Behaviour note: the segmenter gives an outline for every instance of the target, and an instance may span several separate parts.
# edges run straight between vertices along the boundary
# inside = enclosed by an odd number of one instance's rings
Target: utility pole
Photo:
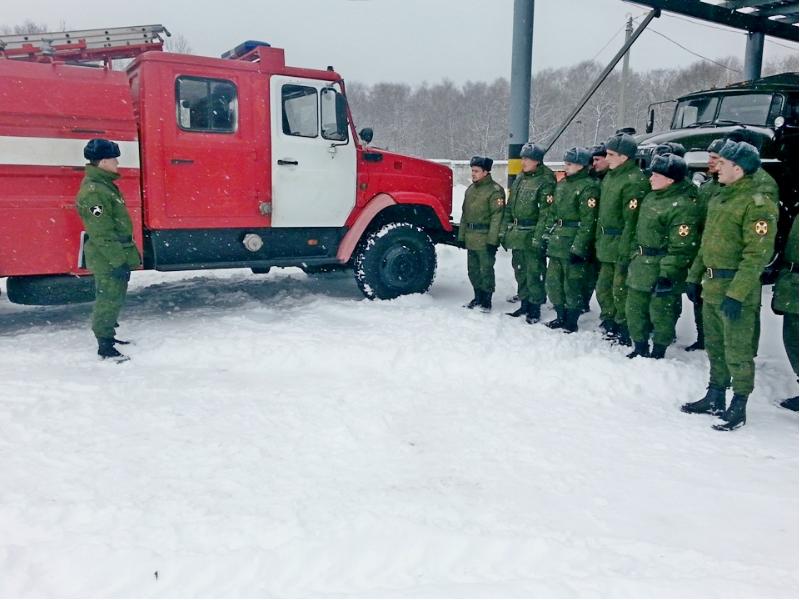
[[[629,56],[630,52],[629,51],[624,54],[620,88],[620,95],[618,107],[617,128],[625,127],[627,125],[624,123],[625,115],[625,101],[626,89],[629,76]],[[628,15],[625,32],[625,39],[626,43],[631,39],[633,31],[632,17]]]
[[[534,7],[534,0],[514,0],[510,97],[509,133],[508,140],[508,179],[507,183],[509,188],[517,174],[521,171],[520,149],[527,142],[529,131],[532,59]]]

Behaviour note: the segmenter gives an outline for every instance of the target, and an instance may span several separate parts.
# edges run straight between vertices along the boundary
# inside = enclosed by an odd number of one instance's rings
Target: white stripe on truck
[[[83,149],[89,139],[0,136],[0,165],[53,166],[84,166],[87,162],[83,156]],[[138,141],[116,141],[120,148],[119,166],[123,168],[140,168]]]

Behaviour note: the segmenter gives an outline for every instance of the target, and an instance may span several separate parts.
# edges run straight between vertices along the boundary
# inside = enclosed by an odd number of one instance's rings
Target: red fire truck
[[[135,241],[142,252],[143,268],[165,271],[245,267],[262,273],[274,266],[299,266],[309,271],[353,267],[359,287],[370,298],[389,298],[428,290],[437,268],[434,243],[451,241],[452,172],[435,163],[370,147],[371,131],[364,129],[359,140],[346,102],[344,79],[330,67],[323,70],[287,67],[282,49],[251,40],[217,58],[162,52],[164,26],[154,26],[0,37],[0,277],[6,277],[9,300],[27,304],[53,304],[92,299],[92,278],[82,265],[83,229],[73,204],[83,173],[83,145],[93,137],[114,139],[121,147],[119,184],[135,225]],[[134,58],[124,71],[111,69],[113,59]]]

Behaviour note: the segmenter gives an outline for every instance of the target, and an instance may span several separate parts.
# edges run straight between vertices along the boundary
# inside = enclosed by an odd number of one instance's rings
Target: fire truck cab
[[[119,185],[135,225],[135,241],[143,254],[143,268],[161,271],[245,267],[264,273],[272,266],[299,266],[307,270],[353,267],[358,285],[368,298],[389,298],[428,290],[436,269],[435,242],[451,241],[452,172],[446,166],[374,148],[357,136],[346,98],[344,80],[332,67],[322,70],[287,67],[283,50],[261,42],[247,42],[218,58],[161,52],[161,26],[107,30],[104,44],[94,41],[95,31],[0,37],[0,221],[0,277],[9,277],[7,289],[11,302],[49,304],[92,299],[92,281],[82,264],[82,225],[73,205],[85,162],[81,151],[88,139],[105,136],[121,146]],[[112,59],[134,56],[124,72],[110,69]],[[104,66],[86,66],[102,58]]]

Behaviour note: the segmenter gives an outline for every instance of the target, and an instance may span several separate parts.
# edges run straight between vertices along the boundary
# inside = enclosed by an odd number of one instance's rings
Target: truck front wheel
[[[356,280],[360,289],[367,298],[392,299],[401,295],[426,292],[432,284],[435,274],[437,261],[434,244],[426,232],[421,228],[406,222],[388,224],[368,235],[358,246],[354,259],[354,268]]]

